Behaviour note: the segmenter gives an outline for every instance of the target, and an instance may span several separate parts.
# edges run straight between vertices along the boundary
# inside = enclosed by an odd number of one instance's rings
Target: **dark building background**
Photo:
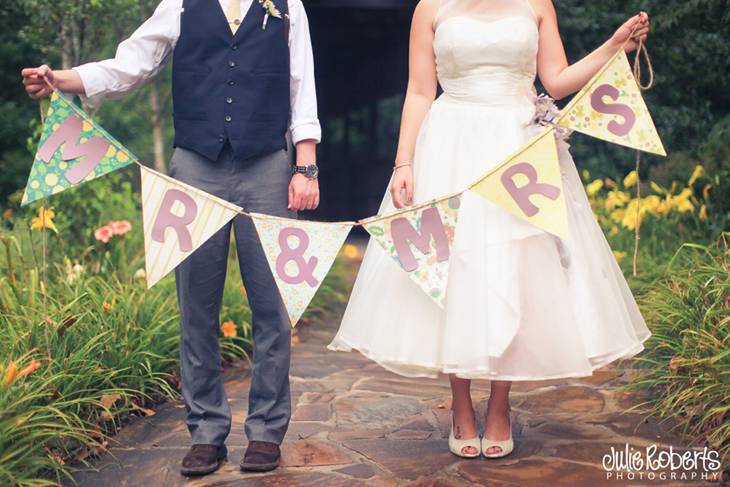
[[[408,42],[412,13],[417,0],[307,0],[305,4],[309,16],[315,59],[320,121],[323,129],[323,140],[318,149],[318,157],[321,170],[320,186],[322,195],[320,209],[305,217],[330,221],[359,219],[376,214],[391,174],[396,150],[402,104],[407,83],[408,65]]]

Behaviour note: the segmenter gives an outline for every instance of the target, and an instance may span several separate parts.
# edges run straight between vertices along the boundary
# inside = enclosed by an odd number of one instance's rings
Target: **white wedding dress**
[[[464,194],[452,249],[444,310],[431,300],[381,247],[371,239],[340,329],[328,348],[339,351],[357,350],[394,373],[415,377],[432,377],[440,373],[453,373],[460,377],[508,380],[532,380],[587,376],[600,366],[639,353],[650,334],[621,271],[596,220],[566,143],[558,140],[560,163],[568,209],[569,237],[565,242],[515,217],[471,191]],[[535,82],[538,32],[535,14],[527,0],[445,0],[437,16],[434,46],[439,81],[444,92],[434,103],[421,127],[414,158],[415,203],[461,191],[532,138],[541,129],[530,124],[535,112]],[[379,214],[395,211],[387,191]]]

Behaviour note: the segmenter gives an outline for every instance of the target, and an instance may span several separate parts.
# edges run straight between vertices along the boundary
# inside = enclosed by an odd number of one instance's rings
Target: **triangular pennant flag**
[[[152,287],[240,212],[241,208],[226,201],[152,170],[144,166],[140,166],[145,249],[145,259],[148,288]]]
[[[446,288],[449,271],[449,260],[461,203],[461,194],[426,203],[419,206],[382,217],[373,217],[362,222],[365,229],[391,256],[396,262],[426,294],[434,300],[438,306],[443,307],[446,299]]]
[[[93,122],[89,116],[58,91],[54,91],[51,96],[50,103],[45,119],[38,148],[21,203],[24,206],[33,202],[121,168],[137,161],[136,157],[132,154],[104,130]]]
[[[568,233],[567,211],[555,138],[554,129],[550,128],[527,144],[518,152],[490,172],[472,186],[472,190],[503,208],[517,217],[521,218],[542,229],[564,239]]]
[[[301,221],[264,215],[253,214],[251,215],[273,275],[290,318],[291,325],[295,326],[306,309],[329,271],[337,255],[353,225],[349,223],[328,223]]]
[[[561,112],[557,124],[613,143],[660,155],[666,156],[666,152],[641,93],[625,52],[621,49],[594,77]]]

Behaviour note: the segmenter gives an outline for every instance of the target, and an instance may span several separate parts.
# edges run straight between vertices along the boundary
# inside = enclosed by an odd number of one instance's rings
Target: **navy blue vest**
[[[180,35],[173,54],[173,113],[175,129],[175,146],[191,150],[213,160],[217,159],[226,141],[230,143],[236,158],[240,160],[271,153],[286,147],[286,135],[290,112],[290,70],[288,40],[288,0],[274,0],[282,15],[282,19],[269,17],[266,30],[262,29],[265,13],[258,0],[253,1],[235,35],[231,32],[227,20],[218,0],[184,0]]]

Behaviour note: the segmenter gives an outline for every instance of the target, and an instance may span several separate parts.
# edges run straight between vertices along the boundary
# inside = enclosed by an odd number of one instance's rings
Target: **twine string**
[[[640,91],[647,91],[653,87],[655,80],[655,72],[647,49],[642,39],[639,38],[633,66],[633,74],[638,87]],[[632,271],[635,278],[638,274],[638,257],[641,235],[640,231],[641,227],[641,207],[642,201],[640,169],[641,167],[641,151],[637,149],[635,161],[636,183],[636,198],[637,202],[636,209],[635,238],[632,263]],[[647,82],[644,86],[641,79],[642,75],[641,59],[642,53],[646,61],[649,77]],[[633,38],[633,34],[629,38]]]

